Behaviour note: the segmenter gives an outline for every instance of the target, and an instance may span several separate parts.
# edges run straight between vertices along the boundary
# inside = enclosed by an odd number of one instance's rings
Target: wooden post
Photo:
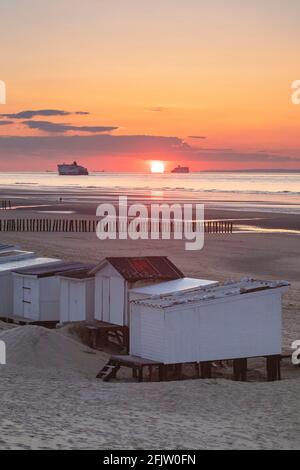
[[[123,332],[123,343],[124,349],[127,355],[129,352],[129,336],[130,332],[129,331],[129,327],[127,326],[123,326],[122,330]]]
[[[138,382],[143,382],[143,366],[141,366],[143,365],[139,366],[138,371]]]
[[[159,367],[159,381],[165,381],[167,377],[165,376],[167,376],[166,371],[166,366],[163,364],[162,363]]]
[[[179,364],[175,364],[174,369],[174,376],[175,380],[182,380],[182,365],[180,362]]]
[[[240,358],[242,359],[237,359],[233,360],[233,364],[234,378],[235,381],[243,381],[243,382],[247,381],[247,358]]]
[[[281,359],[280,355],[277,355],[273,356],[269,356],[265,359],[267,359],[267,365],[266,363],[267,371],[267,378],[269,382],[281,380]]]
[[[202,362],[200,363],[201,373],[201,378],[204,379],[211,379],[212,377],[212,366],[211,362]]]

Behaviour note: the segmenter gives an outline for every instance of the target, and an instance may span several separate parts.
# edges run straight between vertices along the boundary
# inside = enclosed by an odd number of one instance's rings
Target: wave
[[[166,186],[162,187],[144,186],[122,186],[118,185],[106,186],[86,186],[78,184],[58,185],[43,185],[39,183],[31,182],[16,182],[12,185],[33,186],[36,186],[40,189],[44,189],[56,191],[58,189],[68,190],[69,189],[89,190],[106,191],[115,191],[119,190],[124,191],[135,191],[139,192],[144,191],[156,191],[178,192],[208,193],[240,194],[263,195],[269,194],[272,195],[281,195],[300,196],[300,191],[280,190],[282,191],[260,190],[252,190],[248,189],[240,190],[230,190],[214,188],[209,189],[205,188],[196,188],[172,187]],[[3,184],[2,187],[10,188],[11,185]]]

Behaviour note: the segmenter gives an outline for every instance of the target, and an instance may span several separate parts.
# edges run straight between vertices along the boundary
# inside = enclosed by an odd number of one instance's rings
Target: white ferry
[[[82,166],[78,165],[76,161],[75,161],[71,164],[65,164],[65,163],[57,165],[59,175],[68,175],[72,176],[83,175],[87,175],[89,174],[87,168],[86,168]]]

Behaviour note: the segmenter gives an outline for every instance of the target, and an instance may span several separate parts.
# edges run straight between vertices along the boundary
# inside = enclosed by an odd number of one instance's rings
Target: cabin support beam
[[[267,378],[269,382],[281,380],[281,357],[280,355],[277,355],[273,356],[268,356],[266,359]]]
[[[201,377],[203,379],[211,379],[212,377],[212,363],[210,362],[202,362],[200,363]]]
[[[233,370],[234,380],[237,381],[241,381],[246,382],[247,380],[247,358],[243,358],[239,359],[234,359],[233,362]]]

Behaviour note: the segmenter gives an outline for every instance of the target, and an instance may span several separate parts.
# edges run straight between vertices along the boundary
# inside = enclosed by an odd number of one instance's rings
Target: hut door
[[[27,318],[31,319],[38,320],[38,316],[36,315],[35,308],[35,285],[35,281],[31,279],[28,279],[24,278],[23,281],[23,296],[22,300],[23,304],[23,309],[24,317]]]
[[[108,277],[103,277],[102,282],[102,320],[106,322],[110,322],[110,278]]]
[[[80,321],[80,309],[79,300],[80,292],[78,288],[77,284],[78,283],[70,281],[69,292],[69,297],[70,299],[69,304],[70,308],[69,315],[69,320],[74,321]]]
[[[110,288],[111,292],[110,299],[110,323],[120,325],[124,325],[124,288],[125,290],[124,280],[116,277],[111,277],[110,282]]]

